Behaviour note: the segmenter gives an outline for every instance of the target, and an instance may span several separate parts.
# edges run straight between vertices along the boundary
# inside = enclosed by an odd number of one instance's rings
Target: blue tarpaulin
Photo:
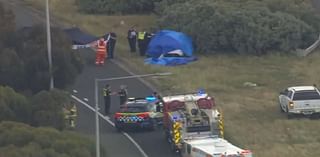
[[[69,36],[72,41],[74,45],[85,45],[95,41],[99,39],[99,37],[96,37],[92,35],[82,32],[79,28],[75,27],[71,28],[69,28],[64,30],[67,35]]]
[[[147,54],[150,58],[145,59],[145,63],[149,64],[168,65],[170,66],[175,65],[187,64],[188,63],[196,60],[196,58],[192,56],[193,50],[192,39],[183,33],[169,30],[162,30],[157,33],[151,40],[148,46],[147,50]]]

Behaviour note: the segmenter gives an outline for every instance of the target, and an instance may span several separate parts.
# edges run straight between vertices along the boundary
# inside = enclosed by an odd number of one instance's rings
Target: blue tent
[[[147,56],[151,57],[147,59],[146,58],[145,63],[149,64],[170,65],[175,65],[186,64],[192,61],[196,60],[196,58],[192,56],[193,51],[192,40],[192,39],[183,33],[169,30],[162,30],[157,33],[151,40],[148,46],[147,51]]]
[[[153,57],[153,58],[157,58],[164,54],[168,53],[168,52],[180,49],[185,55],[186,56],[192,56],[193,49],[192,45],[192,41],[191,38],[180,32],[178,32],[167,30],[162,30],[157,33],[152,39],[149,44],[147,50],[147,55]]]

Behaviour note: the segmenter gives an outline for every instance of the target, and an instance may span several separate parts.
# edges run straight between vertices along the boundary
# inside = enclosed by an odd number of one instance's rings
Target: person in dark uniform
[[[161,112],[162,109],[160,108],[162,107],[161,104],[162,103],[163,105],[163,100],[161,95],[156,92],[153,92],[152,96],[156,98],[157,99],[156,106],[157,104],[156,109],[157,112]]]
[[[107,34],[106,37],[105,37],[108,42],[107,45],[108,58],[111,59],[115,58],[114,57],[114,51],[116,43],[116,40],[117,36],[115,32],[111,32]]]
[[[145,55],[145,54],[147,50],[149,44],[151,40],[154,35],[155,34],[146,32],[144,40],[145,40],[145,46],[143,54],[144,57]]]
[[[112,93],[111,88],[109,84],[106,84],[104,88],[103,89],[103,93],[105,105],[105,115],[109,114],[110,110],[111,102],[111,97]]]
[[[120,105],[124,105],[126,103],[128,94],[127,87],[125,85],[121,85],[120,87],[120,91],[118,93],[120,100]]]
[[[128,35],[127,36],[130,48],[130,52],[136,52],[136,47],[137,33],[135,29],[133,28],[135,27],[131,27],[128,31]]]

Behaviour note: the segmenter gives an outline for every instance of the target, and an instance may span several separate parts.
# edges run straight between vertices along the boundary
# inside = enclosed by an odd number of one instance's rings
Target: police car
[[[126,104],[125,104],[121,106],[119,111],[115,113],[114,118],[115,126],[118,131],[129,128],[140,128],[144,129],[153,130],[157,127],[157,125],[161,124],[162,122],[163,115],[161,111],[161,107],[162,105],[160,101],[154,97],[148,97],[144,98],[129,98]]]

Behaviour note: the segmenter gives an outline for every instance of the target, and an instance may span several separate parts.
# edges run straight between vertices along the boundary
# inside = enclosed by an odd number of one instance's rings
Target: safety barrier
[[[219,113],[220,111],[220,114],[218,122],[218,126],[220,133],[220,137],[223,138],[224,138],[224,124],[223,117],[223,113],[220,109]]]
[[[310,46],[306,49],[304,50],[298,49],[296,53],[297,53],[298,56],[302,56],[302,57],[306,56],[316,49],[320,44],[320,35],[319,33],[319,37],[317,41],[316,41]]]
[[[176,144],[180,143],[181,139],[181,123],[179,122],[174,122],[173,127],[173,129],[174,139],[173,139],[175,144]]]

